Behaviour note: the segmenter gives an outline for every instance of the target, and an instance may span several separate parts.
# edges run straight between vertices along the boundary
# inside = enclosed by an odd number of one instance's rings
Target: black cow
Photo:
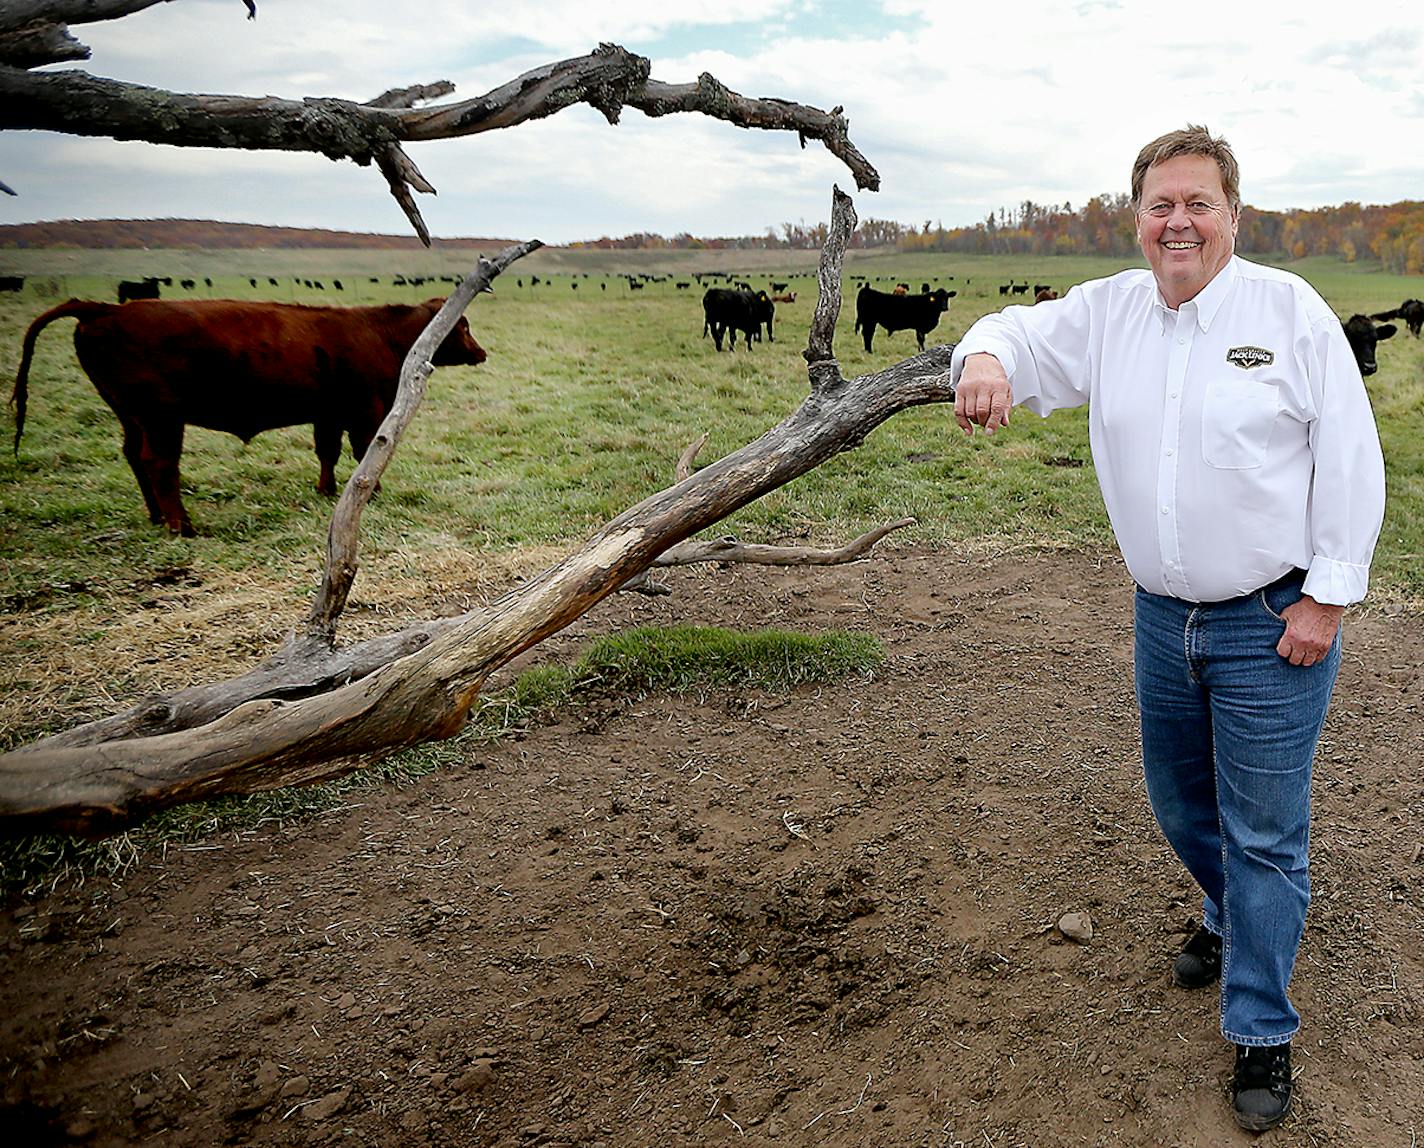
[[[1378,370],[1375,354],[1377,342],[1394,336],[1398,329],[1389,322],[1376,327],[1371,317],[1361,314],[1356,314],[1343,323],[1344,331],[1362,376],[1367,378]]]
[[[18,292],[22,290],[24,282],[24,276],[0,276],[0,291],[7,292]]]
[[[721,352],[723,335],[730,331],[729,350],[734,350],[738,330],[744,333],[748,351],[754,335],[760,340],[762,326],[765,325],[768,341],[774,341],[773,333],[774,305],[765,291],[754,292],[711,287],[703,294],[704,320],[703,338],[711,332],[717,351]]]
[[[117,294],[117,300],[121,304],[131,300],[158,299],[160,295],[160,281],[155,278],[149,277],[139,281],[132,281],[122,280],[118,283]]]
[[[1369,317],[1378,320],[1389,320],[1396,319],[1404,321],[1411,335],[1418,338],[1424,325],[1424,301],[1412,299],[1407,299],[1398,307],[1390,311],[1374,314]]]
[[[958,293],[940,288],[928,293],[916,295],[898,295],[881,292],[866,285],[862,287],[856,297],[856,315],[855,330],[862,333],[866,352],[872,351],[872,341],[876,326],[882,326],[889,335],[904,329],[913,329],[916,333],[919,350],[924,350],[926,334],[937,326],[940,315],[948,311],[950,299]]]

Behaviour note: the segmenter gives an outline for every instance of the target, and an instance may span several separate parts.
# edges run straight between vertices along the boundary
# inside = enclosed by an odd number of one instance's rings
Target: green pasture
[[[513,267],[468,311],[472,327],[491,357],[481,367],[441,369],[363,524],[366,553],[398,549],[411,555],[453,546],[490,554],[543,545],[569,546],[629,505],[671,482],[678,453],[705,431],[704,464],[755,438],[796,406],[808,387],[801,353],[815,298],[815,252],[622,252],[541,250]],[[99,627],[165,569],[263,570],[292,578],[294,613],[311,590],[310,572],[323,550],[330,503],[316,495],[310,427],[270,431],[245,446],[230,436],[190,428],[183,457],[184,497],[201,537],[177,540],[149,524],[133,478],[121,456],[119,427],[73,358],[72,321],[60,320],[41,334],[31,375],[28,421],[18,455],[9,450],[14,423],[7,419],[0,459],[0,601],[13,611],[89,611]],[[918,521],[896,540],[954,548],[1111,543],[1088,451],[1084,412],[1062,412],[1045,421],[1023,413],[1006,435],[966,440],[945,408],[906,411],[872,433],[865,444],[767,497],[715,528],[753,541],[835,543],[888,519],[909,515]],[[13,379],[24,329],[35,315],[67,297],[113,299],[117,277],[170,273],[176,280],[164,297],[232,297],[332,303],[416,301],[449,286],[395,287],[393,275],[461,275],[470,254],[349,251],[108,252],[6,250],[0,266],[31,276],[23,293],[0,295],[0,373]],[[976,317],[1003,305],[997,286],[1012,280],[1067,286],[1119,268],[1107,259],[913,256],[851,253],[836,348],[846,375],[874,371],[915,352],[913,333],[877,334],[873,354],[852,333],[854,276],[952,287],[959,295],[931,338],[953,342]],[[1370,381],[1388,461],[1391,502],[1376,564],[1381,594],[1420,596],[1424,524],[1424,343],[1403,333],[1380,348],[1381,372]],[[776,341],[719,355],[702,335],[701,288],[677,289],[694,270],[729,269],[759,287],[785,279],[798,301],[777,306]],[[1384,309],[1424,292],[1421,281],[1330,260],[1295,263],[1341,314]],[[643,271],[673,277],[632,291],[619,273]]]

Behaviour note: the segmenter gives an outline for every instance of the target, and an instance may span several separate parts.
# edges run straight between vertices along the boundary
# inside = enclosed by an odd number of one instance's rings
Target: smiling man
[[[1015,403],[1041,414],[1088,403],[1091,446],[1105,504],[1128,570],[1135,581],[1135,676],[1147,793],[1165,838],[1203,891],[1203,920],[1171,970],[1176,985],[1195,990],[1220,981],[1221,1030],[1236,1047],[1232,1107],[1241,1127],[1262,1131],[1283,1121],[1293,1105],[1290,1043],[1301,1021],[1287,994],[1308,907],[1309,792],[1312,760],[1341,658],[1341,613],[1364,596],[1384,506],[1384,466],[1369,400],[1342,326],[1320,296],[1299,277],[1233,255],[1240,205],[1238,165],[1226,141],[1192,125],[1148,143],[1131,169],[1138,241],[1150,267],[1075,286],[1062,300],[1006,309],[973,324],[953,353],[957,421],[966,434],[1006,428]]]

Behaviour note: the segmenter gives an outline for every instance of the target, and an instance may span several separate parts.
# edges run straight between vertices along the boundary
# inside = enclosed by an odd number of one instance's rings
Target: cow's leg
[[[875,327],[874,322],[866,322],[862,328],[863,340],[865,351],[868,353],[872,351],[872,344]]]
[[[155,495],[143,458],[143,446],[144,436],[141,427],[131,420],[123,419],[121,423],[124,432],[123,453],[135,477],[152,523],[157,524],[163,523],[164,519]]]
[[[314,448],[319,461],[320,471],[316,488],[319,494],[333,498],[336,493],[334,469],[341,452],[342,427],[339,422],[317,420],[314,425]],[[357,447],[358,432],[353,429],[351,433],[352,450],[358,460],[372,437],[368,433]]]
[[[918,349],[923,352],[925,349],[925,336],[926,332],[920,330],[916,330]]]
[[[716,351],[720,353],[722,349],[722,341],[726,329],[721,323],[713,322],[711,326],[711,331]]]
[[[161,520],[172,531],[186,537],[193,537],[196,533],[181,500],[180,483],[180,461],[185,427],[181,422],[171,423],[150,423],[142,427],[143,434],[140,452],[140,461],[148,476]]]

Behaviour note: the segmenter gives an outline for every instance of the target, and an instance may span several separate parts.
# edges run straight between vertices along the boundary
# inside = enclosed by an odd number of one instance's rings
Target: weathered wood
[[[317,152],[332,158],[377,165],[423,243],[430,238],[409,191],[434,191],[399,147],[403,142],[455,138],[511,127],[557,113],[572,104],[587,103],[616,124],[623,107],[634,107],[650,116],[695,111],[742,127],[796,132],[801,141],[818,139],[850,169],[859,188],[878,189],[880,176],[848,138],[848,123],[838,107],[829,112],[790,101],[740,96],[705,72],[694,84],[673,85],[650,79],[650,61],[613,44],[603,44],[588,55],[540,66],[475,99],[425,108],[408,107],[427,92],[452,91],[448,82],[395,90],[366,103],[326,98],[288,99],[174,93],[99,77],[79,70],[45,73],[0,65],[0,129],[35,129],[174,145]]]
[[[475,271],[465,277],[406,354],[393,404],[346,484],[334,510],[328,534],[327,558],[322,583],[305,624],[306,637],[331,644],[334,638],[336,622],[344,607],[356,575],[360,520],[404,432],[421,404],[432,369],[431,358],[476,295],[489,289],[494,279],[515,261],[542,246],[541,241],[533,240],[505,248],[492,260],[479,259]]]
[[[380,753],[459,731],[489,672],[566,626],[674,547],[722,518],[858,443],[876,426],[906,407],[950,400],[948,347],[937,347],[888,369],[849,380],[841,379],[827,342],[807,355],[820,380],[799,408],[761,438],[645,500],[608,523],[573,554],[499,600],[425,634],[418,649],[362,678],[296,701],[271,698],[247,702],[214,721],[185,731],[77,746],[53,739],[0,756],[0,829],[10,833],[51,829],[90,834],[118,831],[160,808],[195,799],[318,780],[361,768]],[[848,235],[853,216],[848,199],[837,192],[832,233]]]

